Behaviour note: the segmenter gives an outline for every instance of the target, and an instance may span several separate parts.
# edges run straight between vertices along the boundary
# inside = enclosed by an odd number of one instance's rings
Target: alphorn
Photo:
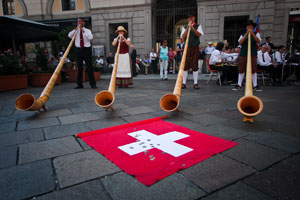
[[[183,53],[183,56],[181,60],[181,63],[176,82],[173,93],[168,93],[161,97],[160,101],[160,105],[161,109],[167,112],[171,112],[177,110],[180,102],[181,94],[182,81],[183,79],[184,68],[186,61],[187,50],[189,41],[190,33],[190,26],[188,29],[187,37]]]
[[[109,109],[111,109],[113,111],[114,111],[113,106],[112,108],[115,98],[115,89],[117,70],[118,66],[119,56],[121,41],[122,37],[120,37],[116,55],[116,58],[109,86],[108,90],[104,90],[96,94],[95,99],[95,103],[99,106],[103,108],[107,111]]]
[[[42,107],[45,111],[47,110],[45,106],[45,105],[49,98],[56,81],[60,73],[61,69],[70,50],[73,44],[79,29],[78,27],[74,35],[67,48],[63,56],[47,84],[43,91],[38,99],[35,99],[34,95],[27,93],[20,95],[16,100],[15,105],[18,110],[27,111],[34,111],[38,110],[39,112]]]
[[[249,33],[248,38],[248,43],[247,64],[246,76],[245,91],[245,95],[238,100],[237,106],[239,111],[244,117],[243,121],[246,122],[248,121],[252,123],[254,122],[253,117],[261,113],[263,109],[263,104],[262,100],[258,97],[253,95],[252,79],[252,75],[251,54],[251,33]]]

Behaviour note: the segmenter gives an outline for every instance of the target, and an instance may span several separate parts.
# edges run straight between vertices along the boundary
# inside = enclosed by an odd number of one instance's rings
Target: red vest
[[[123,40],[121,41],[120,50],[120,54],[124,54],[129,53],[129,49],[125,41]]]

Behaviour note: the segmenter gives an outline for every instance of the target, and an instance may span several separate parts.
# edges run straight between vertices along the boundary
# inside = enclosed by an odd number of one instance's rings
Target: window
[[[224,40],[226,40],[229,42],[230,46],[236,47],[239,45],[238,42],[240,35],[246,33],[246,25],[247,21],[249,18],[249,16],[235,16],[231,17],[225,17],[224,20]]]
[[[75,4],[76,0],[62,0],[62,9],[63,11],[74,10],[76,9],[76,2]]]
[[[3,0],[2,3],[3,11],[4,15],[14,15],[15,13],[15,7],[14,0]]]

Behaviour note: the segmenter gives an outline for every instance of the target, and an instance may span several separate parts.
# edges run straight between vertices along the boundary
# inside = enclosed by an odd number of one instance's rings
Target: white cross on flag
[[[78,134],[86,143],[105,156],[122,169],[129,174],[134,175],[141,182],[146,185],[150,185],[176,172],[181,169],[187,168],[196,164],[201,161],[206,159],[215,154],[223,151],[237,145],[237,143],[208,135],[191,130],[178,125],[163,121],[160,117],[127,124],[84,133]]]

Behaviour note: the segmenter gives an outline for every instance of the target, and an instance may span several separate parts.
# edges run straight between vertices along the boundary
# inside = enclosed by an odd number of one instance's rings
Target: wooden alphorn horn
[[[171,112],[177,110],[180,102],[181,92],[182,82],[183,78],[184,68],[186,62],[186,58],[189,40],[190,34],[190,26],[188,29],[187,38],[186,40],[182,58],[181,61],[180,69],[179,70],[177,80],[174,89],[173,93],[168,93],[161,97],[160,101],[160,105],[161,109],[167,112]]]
[[[96,94],[95,99],[95,103],[99,106],[103,108],[107,111],[108,109],[114,110],[112,106],[114,102],[115,98],[115,88],[117,71],[119,58],[120,47],[122,39],[122,37],[120,37],[116,55],[116,58],[109,86],[108,90],[104,90]]]
[[[62,68],[66,58],[73,44],[79,29],[78,27],[74,35],[67,48],[63,56],[51,77],[46,86],[42,92],[39,98],[37,99],[31,94],[27,93],[20,95],[16,100],[15,105],[18,110],[27,111],[34,111],[38,110],[39,111],[42,107],[45,111],[46,109],[45,105],[49,98],[53,88]]]
[[[247,65],[246,76],[245,91],[245,95],[241,98],[239,100],[237,104],[238,109],[243,116],[244,114],[244,118],[243,121],[246,122],[248,121],[252,123],[254,122],[253,117],[257,115],[262,112],[263,108],[263,104],[262,100],[258,97],[253,95],[252,79],[252,75],[251,54],[251,33],[249,33],[248,38],[248,44]]]

